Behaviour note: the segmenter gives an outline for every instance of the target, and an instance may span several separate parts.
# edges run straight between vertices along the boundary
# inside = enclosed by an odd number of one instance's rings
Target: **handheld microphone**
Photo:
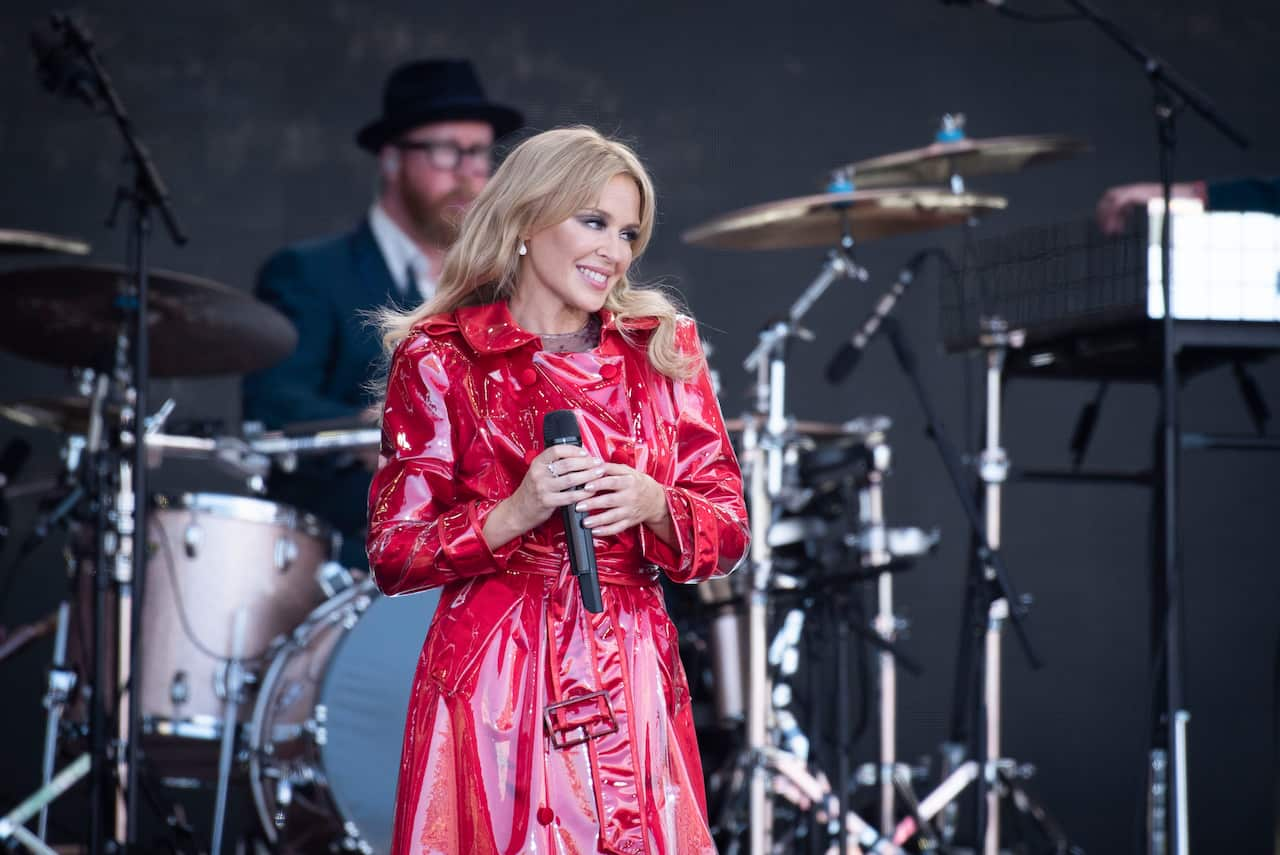
[[[577,577],[584,608],[591,613],[603,612],[594,545],[591,533],[583,524],[586,514],[577,510],[570,504],[561,509],[568,547],[571,572]],[[567,410],[556,410],[546,414],[542,423],[545,446],[566,445],[582,446],[580,430],[574,412]]]
[[[863,352],[913,280],[919,268],[928,255],[919,252],[901,270],[894,285],[883,294],[867,318],[831,358],[825,370],[826,380],[834,385],[843,381],[859,362]]]

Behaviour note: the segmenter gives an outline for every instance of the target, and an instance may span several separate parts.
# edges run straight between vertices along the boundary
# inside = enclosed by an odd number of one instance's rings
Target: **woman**
[[[626,272],[648,242],[655,218],[652,181],[631,150],[584,127],[544,132],[517,146],[470,208],[445,262],[436,299],[412,315],[386,317],[384,343],[392,354],[383,417],[382,465],[371,486],[368,555],[381,591],[393,595],[444,585],[413,685],[400,772],[394,854],[427,853],[712,853],[688,688],[658,582],[659,571],[682,583],[729,573],[745,554],[748,536],[740,473],[711,386],[694,324],[657,291],[632,287]],[[568,565],[560,507],[582,508],[594,541],[604,606],[601,614],[587,613]],[[584,446],[542,446],[542,417],[561,408],[576,412]]]

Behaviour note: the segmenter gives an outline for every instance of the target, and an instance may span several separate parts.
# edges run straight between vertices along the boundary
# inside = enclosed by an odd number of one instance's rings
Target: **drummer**
[[[271,429],[298,422],[359,421],[372,403],[367,388],[379,365],[380,345],[366,320],[370,311],[391,302],[407,312],[432,295],[445,252],[454,239],[461,214],[490,179],[494,142],[519,129],[524,121],[519,111],[489,101],[470,62],[463,60],[425,60],[395,68],[384,86],[382,115],[359,130],[355,142],[378,159],[379,191],[368,212],[351,233],[290,245],[271,256],[260,269],[255,294],[288,316],[298,330],[299,342],[292,355],[268,369],[246,377],[243,386],[243,417]],[[348,566],[365,567],[364,540],[368,487],[377,452],[373,448],[363,455],[304,459],[293,473],[273,472],[268,485],[271,498],[315,513],[343,534],[342,562]]]

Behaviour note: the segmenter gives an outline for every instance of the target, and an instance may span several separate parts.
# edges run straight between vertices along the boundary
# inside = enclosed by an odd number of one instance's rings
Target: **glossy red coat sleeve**
[[[664,486],[677,544],[667,544],[646,528],[641,528],[641,545],[644,558],[661,568],[674,582],[696,582],[730,573],[744,557],[750,539],[741,473],[712,385],[706,360],[693,322],[682,320],[676,336],[680,350],[696,358],[697,371],[689,381],[676,381],[673,392],[679,415],[676,430],[674,478]]]
[[[499,498],[472,494],[456,477],[456,454],[460,430],[449,405],[456,377],[449,372],[450,347],[416,332],[397,350],[390,367],[383,415],[381,452],[385,462],[373,477],[370,493],[370,514],[367,547],[369,564],[381,592],[390,595],[412,593],[460,579],[502,569],[519,544],[519,537],[493,551],[487,544],[482,531],[487,514],[498,504]]]

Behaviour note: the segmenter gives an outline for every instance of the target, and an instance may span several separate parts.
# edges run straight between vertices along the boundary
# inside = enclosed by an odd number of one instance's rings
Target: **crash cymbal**
[[[245,373],[269,366],[288,355],[297,343],[297,331],[284,315],[249,295],[212,281],[168,271],[152,271],[149,280],[148,321],[151,376],[173,377]],[[102,368],[110,365],[116,342],[119,314],[116,304],[127,274],[115,265],[32,267],[0,273],[0,298],[6,309],[0,316],[0,348],[29,359],[60,365]]]
[[[967,193],[956,194],[941,189],[917,188],[827,193],[766,203],[719,216],[684,233],[682,239],[691,245],[715,248],[757,250],[839,245],[846,222],[854,240],[861,241],[937,228],[962,223],[970,217],[1005,208],[1008,201],[1002,197]]]
[[[89,244],[76,240],[50,234],[20,230],[0,229],[0,253],[5,255],[44,252],[77,255],[87,255],[90,250]]]
[[[1087,141],[1060,135],[1031,135],[937,142],[922,148],[894,153],[846,165],[835,170],[848,175],[857,189],[864,190],[909,184],[946,184],[954,174],[966,177],[1017,172],[1030,166],[1074,156],[1091,150]]]

